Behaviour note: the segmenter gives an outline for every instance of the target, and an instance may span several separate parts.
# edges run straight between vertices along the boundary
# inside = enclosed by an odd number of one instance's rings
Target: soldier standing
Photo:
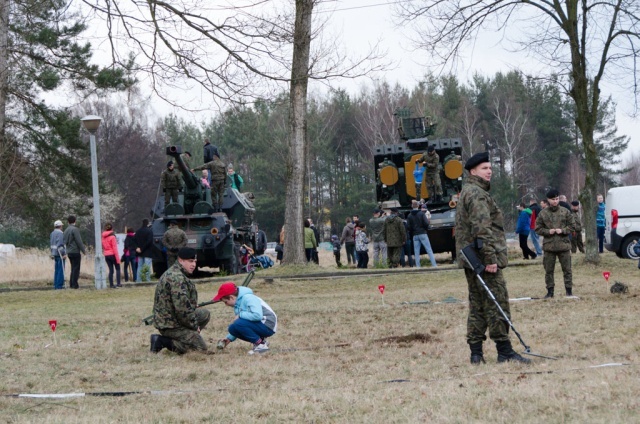
[[[427,152],[424,153],[421,159],[423,165],[426,169],[425,173],[425,177],[430,201],[432,202],[441,200],[443,194],[439,171],[440,159],[438,154],[433,145],[428,147]]]
[[[210,321],[210,312],[204,308],[197,308],[197,291],[195,286],[188,278],[196,268],[196,249],[184,247],[179,250],[177,262],[162,275],[156,287],[154,299],[154,325],[161,333],[151,335],[151,352],[156,353],[164,348],[182,354],[192,350],[199,351],[207,351],[207,345],[199,333]]]
[[[187,245],[187,235],[178,225],[177,221],[173,220],[170,222],[169,229],[164,233],[162,242],[167,251],[167,267],[170,268],[176,261],[179,250]]]
[[[405,227],[402,219],[399,215],[399,212],[397,208],[390,208],[391,215],[385,220],[384,227],[384,236],[387,247],[388,261],[390,268],[395,268],[399,266],[401,253],[404,245],[407,239]]]
[[[455,226],[456,250],[459,251],[470,244],[482,241],[482,245],[477,254],[485,267],[482,277],[506,315],[510,317],[507,287],[501,270],[507,266],[507,247],[502,213],[489,192],[492,173],[488,152],[476,154],[467,160],[465,167],[470,173],[465,180],[457,207]],[[513,350],[508,333],[509,327],[484,289],[477,280],[476,273],[463,262],[469,293],[469,312],[467,322],[467,339],[471,352],[470,360],[472,364],[484,363],[483,352],[483,341],[487,339],[485,334],[488,328],[490,338],[495,342],[498,353],[497,362],[513,361],[530,364],[530,360],[521,356]]]
[[[218,155],[214,154],[212,160],[202,165],[191,170],[194,171],[207,169],[211,180],[211,197],[214,210],[218,212],[222,210],[223,199],[225,187],[225,182],[227,178],[227,174],[225,165],[220,159]]]
[[[169,161],[167,164],[167,168],[162,173],[161,178],[161,182],[162,188],[165,194],[165,207],[172,201],[177,204],[178,200],[178,193],[182,186],[181,174],[175,169],[173,161]]]
[[[582,237],[582,225],[580,213],[580,205],[579,201],[575,200],[571,202],[572,209],[572,213],[574,220],[574,230],[571,236],[571,253],[576,253],[578,249],[581,253],[585,253]]]
[[[547,194],[549,206],[541,211],[540,215],[536,221],[536,233],[544,237],[543,244],[543,263],[545,270],[545,282],[547,290],[546,298],[554,298],[554,273],[556,258],[559,260],[563,273],[566,292],[566,296],[572,296],[571,246],[571,242],[568,237],[574,230],[574,221],[571,213],[565,208],[559,205],[559,192],[552,188]]]
[[[371,239],[373,243],[373,261],[374,267],[387,264],[387,246],[385,242],[385,225],[386,217],[382,215],[382,211],[376,208],[373,212],[373,217],[369,221],[369,228],[371,235]]]

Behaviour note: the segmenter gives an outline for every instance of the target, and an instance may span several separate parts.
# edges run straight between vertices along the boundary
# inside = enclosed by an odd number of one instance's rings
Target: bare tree
[[[457,127],[460,132],[463,136],[463,157],[471,157],[481,146],[480,142],[481,124],[481,117],[479,111],[472,103],[469,98],[465,96],[463,102],[460,113],[461,117],[461,121]]]
[[[459,58],[466,41],[473,40],[478,33],[490,27],[504,32],[513,26],[522,49],[533,53],[554,72],[563,76],[567,84],[566,91],[576,104],[576,124],[580,132],[585,153],[586,177],[580,199],[586,212],[595,210],[596,187],[600,177],[601,169],[594,139],[594,132],[601,104],[601,84],[605,78],[615,83],[627,83],[637,111],[640,84],[637,63],[640,54],[640,3],[636,0],[606,0],[595,2],[580,0],[551,1],[545,0],[419,0],[398,3],[399,14],[416,28],[416,42],[431,53],[442,64],[452,64]],[[598,264],[595,213],[585,213],[586,245],[585,261]]]
[[[640,155],[638,152],[634,152],[624,161],[624,167],[629,171],[622,176],[621,181],[622,185],[640,185]]]

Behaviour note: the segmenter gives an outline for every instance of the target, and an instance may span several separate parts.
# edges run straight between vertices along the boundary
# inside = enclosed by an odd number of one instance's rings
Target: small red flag
[[[601,274],[603,274],[603,276],[608,283],[609,279],[609,278],[611,274],[609,271],[605,271]]]
[[[55,332],[57,325],[57,320],[49,320],[49,325],[52,331]]]
[[[380,285],[379,284],[378,289],[382,295],[384,294],[385,286],[386,285]]]

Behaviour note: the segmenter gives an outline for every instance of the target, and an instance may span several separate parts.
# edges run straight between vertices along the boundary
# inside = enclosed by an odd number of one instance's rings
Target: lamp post
[[[92,180],[93,204],[95,243],[95,285],[96,289],[106,289],[105,266],[105,262],[102,250],[101,239],[101,231],[100,210],[98,180],[97,158],[95,132],[96,133],[100,125],[102,118],[94,115],[88,115],[81,119],[83,126],[90,134],[90,146],[91,158]]]

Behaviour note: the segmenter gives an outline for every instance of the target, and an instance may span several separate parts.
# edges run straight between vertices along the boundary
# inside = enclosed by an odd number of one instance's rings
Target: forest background
[[[80,132],[77,118],[92,113],[104,118],[98,134],[98,154],[101,188],[102,222],[111,221],[119,232],[126,226],[138,227],[160,194],[159,177],[168,159],[163,153],[166,146],[177,144],[192,153],[191,166],[202,163],[202,141],[206,136],[220,149],[223,161],[232,164],[245,181],[244,191],[254,192],[258,223],[273,241],[284,221],[285,197],[285,173],[283,167],[287,154],[289,107],[287,91],[249,103],[230,106],[213,118],[198,122],[173,114],[151,121],[151,104],[145,103],[127,66],[111,74],[97,66],[80,74],[98,87],[81,104],[56,109],[28,98],[59,87],[53,75],[40,65],[31,72],[15,73],[21,79],[16,104],[27,105],[15,115],[16,125],[7,127],[7,142],[0,143],[3,168],[0,180],[0,240],[22,246],[46,246],[53,221],[76,213],[84,238],[92,244],[91,192],[87,135]],[[393,113],[397,107],[410,107],[416,115],[429,115],[438,123],[437,138],[462,137],[464,158],[487,148],[496,159],[492,192],[506,214],[508,228],[513,228],[516,216],[515,205],[529,196],[542,197],[549,187],[556,187],[570,199],[576,198],[584,180],[584,154],[572,104],[557,81],[531,78],[516,70],[492,75],[477,74],[467,83],[452,75],[427,75],[413,84],[390,84],[383,80],[364,86],[355,96],[340,88],[309,94],[308,131],[309,150],[305,176],[305,214],[331,233],[339,232],[346,217],[355,214],[368,218],[375,204],[373,153],[375,146],[399,142]],[[637,173],[639,159],[632,154],[621,161],[630,138],[617,132],[615,118],[616,104],[609,98],[604,101],[596,133],[597,149],[605,171],[598,187],[603,192],[616,184],[640,184]],[[37,38],[28,38],[30,21],[13,33],[23,36],[29,46],[52,44],[41,30]],[[87,84],[73,80],[74,88],[87,91]],[[88,61],[92,52],[87,48],[82,57]],[[30,82],[40,91],[29,93]],[[115,96],[107,94],[116,90],[125,95]]]

